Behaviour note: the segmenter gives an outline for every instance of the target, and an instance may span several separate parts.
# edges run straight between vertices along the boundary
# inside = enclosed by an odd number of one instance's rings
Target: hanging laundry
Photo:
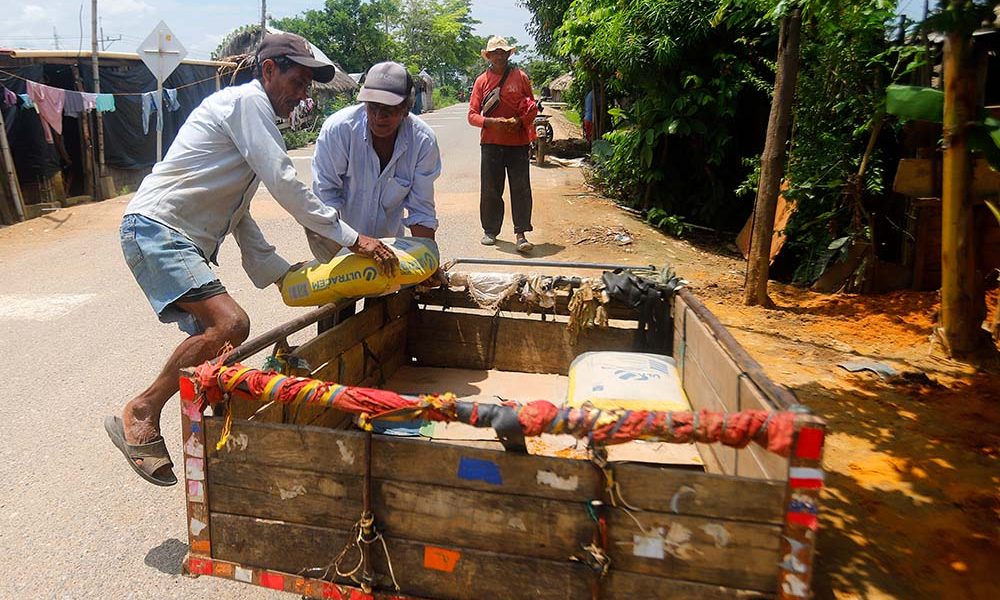
[[[83,96],[78,92],[70,90],[65,92],[65,99],[63,107],[63,115],[74,118],[79,118],[79,116],[84,110]]]
[[[177,99],[177,89],[164,89],[164,102],[166,109],[172,112],[176,111],[180,109],[180,105]]]
[[[81,94],[84,110],[85,111],[89,111],[96,110],[97,106],[96,107],[97,94],[91,93],[82,92]]]
[[[13,92],[4,86],[3,87],[3,102],[4,106],[16,105],[17,101],[17,95]]]
[[[99,112],[115,112],[115,97],[111,94],[97,94],[95,104],[96,110]]]
[[[52,132],[62,135],[62,117],[65,98],[65,90],[28,81],[27,86],[28,94],[37,109],[42,120],[45,138],[48,143],[53,143]]]
[[[23,104],[23,107],[27,109],[35,109],[37,113],[37,109],[34,105],[29,95],[25,93],[26,94],[19,94]]]
[[[149,129],[149,121],[150,115],[156,111],[156,98],[157,92],[146,92],[141,95],[142,119],[143,129],[144,135],[148,135]]]

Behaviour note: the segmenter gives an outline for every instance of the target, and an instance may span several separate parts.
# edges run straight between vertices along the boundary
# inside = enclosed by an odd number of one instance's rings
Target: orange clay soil
[[[817,598],[996,598],[1000,577],[1000,374],[996,361],[978,369],[942,358],[930,341],[938,300],[938,293],[902,292],[871,296],[818,294],[772,283],[771,296],[779,308],[768,310],[741,306],[740,278],[727,269],[717,279],[697,272],[696,292],[777,383],[783,384],[829,423],[824,462],[827,475],[814,586]],[[867,358],[891,365],[900,375],[885,379],[871,372],[851,373],[836,366],[840,362]],[[997,291],[990,294],[990,311],[997,303]]]

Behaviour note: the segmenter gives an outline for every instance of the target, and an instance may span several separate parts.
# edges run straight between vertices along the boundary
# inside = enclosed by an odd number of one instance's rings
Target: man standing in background
[[[529,145],[536,136],[532,124],[538,111],[528,76],[518,68],[509,65],[509,57],[516,50],[504,38],[495,36],[490,38],[481,55],[490,62],[489,68],[474,81],[467,122],[481,129],[481,189],[480,216],[484,235],[481,241],[482,245],[494,245],[501,229],[504,215],[503,192],[506,177],[510,184],[511,211],[516,239],[515,247],[518,252],[527,253],[535,247],[526,238],[525,233],[531,230],[532,196],[529,172]]]

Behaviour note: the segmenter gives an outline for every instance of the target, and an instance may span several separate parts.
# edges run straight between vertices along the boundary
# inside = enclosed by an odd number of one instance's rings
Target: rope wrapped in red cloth
[[[499,406],[458,401],[453,394],[427,395],[412,399],[387,390],[347,386],[304,377],[292,377],[237,365],[223,366],[207,363],[195,369],[196,400],[217,404],[228,394],[284,404],[302,404],[327,407],[359,415],[366,415],[372,420],[403,420],[422,419],[441,422],[459,421],[478,427],[491,427],[505,415],[508,422],[516,422],[526,438],[546,434],[567,434],[601,445],[611,445],[636,440],[660,441],[670,443],[717,443],[742,449],[753,442],[780,456],[789,456],[794,432],[795,414],[789,412],[754,410],[726,413],[706,410],[694,411],[654,411],[602,410],[586,407],[577,408],[561,407],[544,400],[536,400],[523,405],[509,402]],[[487,407],[493,416],[491,420],[482,419],[482,414]]]

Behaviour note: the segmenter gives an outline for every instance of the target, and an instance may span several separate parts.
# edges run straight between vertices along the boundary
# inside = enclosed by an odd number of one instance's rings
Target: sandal
[[[113,416],[107,416],[104,421],[105,430],[114,444],[126,458],[127,462],[138,475],[147,481],[156,485],[165,487],[177,484],[177,479],[171,469],[167,477],[159,478],[154,476],[157,470],[165,466],[173,467],[164,439],[160,435],[149,443],[133,445],[129,444],[125,441],[123,421],[119,417]]]

